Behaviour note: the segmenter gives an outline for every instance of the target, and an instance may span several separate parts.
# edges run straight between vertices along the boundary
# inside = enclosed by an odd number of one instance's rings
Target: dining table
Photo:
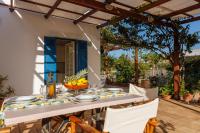
[[[15,125],[20,123],[43,119],[43,121],[47,120],[52,117],[57,116],[74,113],[77,112],[89,110],[102,108],[105,107],[109,107],[117,105],[132,103],[144,101],[146,99],[142,96],[131,94],[124,92],[120,93],[112,92],[103,92],[102,96],[101,93],[97,94],[99,98],[96,100],[88,102],[80,102],[69,100],[74,97],[71,93],[67,92],[59,95],[54,99],[45,100],[45,102],[44,103],[39,105],[40,106],[33,106],[33,104],[29,107],[24,105],[19,108],[13,108],[9,107],[12,106],[9,104],[5,105],[4,114],[4,125],[6,126]],[[36,102],[42,103],[40,100]],[[36,95],[36,97],[41,97],[37,95]],[[52,104],[47,104],[48,102]]]

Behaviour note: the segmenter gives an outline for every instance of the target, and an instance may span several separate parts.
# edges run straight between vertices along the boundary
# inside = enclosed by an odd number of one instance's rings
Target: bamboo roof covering
[[[200,0],[0,0],[0,6],[6,6],[10,8],[10,11],[13,11],[15,9],[19,9],[26,10],[43,14],[46,19],[52,16],[54,16],[73,20],[75,24],[82,22],[94,24],[99,28],[103,27],[131,16],[145,22],[153,22],[166,25],[166,20],[170,19],[173,20],[180,19],[182,24],[188,23],[200,20]]]

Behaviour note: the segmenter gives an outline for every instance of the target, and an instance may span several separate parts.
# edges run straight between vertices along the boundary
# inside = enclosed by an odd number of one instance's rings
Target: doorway
[[[57,66],[57,81],[58,83],[62,83],[63,79],[64,80],[66,74],[67,76],[74,75],[75,73],[75,41],[69,40],[63,40],[57,39],[56,42],[56,56],[57,62],[56,60]]]

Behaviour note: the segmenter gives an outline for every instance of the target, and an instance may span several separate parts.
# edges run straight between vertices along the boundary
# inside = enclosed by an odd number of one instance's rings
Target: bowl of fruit
[[[85,78],[88,72],[86,71],[88,70],[83,69],[85,70],[82,70],[75,75],[69,76],[65,76],[64,85],[66,88],[73,90],[87,89],[88,87],[88,80]]]

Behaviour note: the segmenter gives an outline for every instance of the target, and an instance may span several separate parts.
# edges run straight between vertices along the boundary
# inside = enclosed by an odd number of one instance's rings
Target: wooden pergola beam
[[[130,14],[130,12],[126,10],[120,8],[114,7],[112,8],[114,9],[108,10],[110,9],[106,9],[106,4],[98,1],[90,0],[63,0],[63,1],[74,4],[85,7],[92,9],[93,9],[107,13],[112,14],[118,16],[122,16],[122,15],[127,13]]]
[[[98,11],[99,10],[93,9],[92,9],[86,13],[76,20],[75,19],[74,24],[76,24],[80,22],[90,16]],[[112,3],[114,0],[106,0],[105,3],[108,4]]]
[[[22,10],[26,11],[40,14],[45,15],[46,13],[41,12],[28,9],[23,8],[16,6],[13,8]],[[51,15],[58,18],[66,19],[69,20],[69,19],[74,21],[74,19],[63,17],[55,15]],[[9,5],[4,3],[0,3],[0,6],[4,6],[8,8],[11,6]],[[82,23],[92,24],[94,24],[89,22],[84,22]]]
[[[44,7],[51,8],[51,6],[44,4],[32,1],[28,0],[18,0],[20,1],[35,5],[41,6]],[[56,7],[58,8],[55,9],[61,11],[74,14],[79,15],[84,15],[84,14],[72,11],[60,8]],[[106,19],[92,16],[89,17],[100,20],[106,21]]]
[[[161,6],[159,6],[161,9],[166,10],[170,12],[174,12],[175,11],[168,8]],[[192,15],[185,13],[181,13],[184,15],[190,17],[194,17]]]
[[[137,11],[137,9],[136,8],[126,4],[116,1],[112,2],[121,6],[123,6],[129,8],[131,9],[129,10]],[[143,13],[148,15],[153,16],[155,17],[156,16],[152,14],[144,11]]]
[[[181,21],[180,23],[182,24],[191,23],[189,22],[199,21],[200,20],[200,16],[196,17],[195,17]]]
[[[152,2],[149,4],[134,10],[135,11],[131,11],[134,12],[135,15],[137,13],[138,14],[150,9],[165,3],[171,0],[158,0],[153,2]],[[107,21],[107,22],[97,26],[97,28],[101,28],[106,26],[110,24],[118,22],[130,16],[133,16],[138,17],[134,15],[125,15],[123,16],[118,17],[113,20]],[[123,5],[125,6],[124,3]],[[148,17],[147,20],[148,22]],[[143,16],[142,14],[141,16]],[[118,3],[119,5],[119,2]]]
[[[171,0],[156,0],[158,1],[151,2],[151,3],[146,5],[142,7],[137,10],[139,12],[143,12],[147,10],[151,9],[158,6],[170,1]]]
[[[112,3],[118,4],[118,5],[126,7],[131,9],[136,10],[136,8],[126,4],[116,1],[115,1]]]
[[[81,6],[89,8],[94,9],[107,13],[112,14],[118,16],[120,16],[120,18],[126,18],[132,16],[133,16],[139,20],[144,22],[148,22],[149,24],[149,20],[147,16],[142,15],[137,12],[130,11],[120,8],[112,6],[114,7],[111,9],[106,9],[106,4],[98,1],[90,0],[75,0],[77,1],[71,0],[63,0],[63,1],[75,4]],[[162,22],[158,20],[159,21],[150,22],[154,24],[159,24],[165,26],[171,27],[171,24],[163,22]],[[164,1],[170,1],[168,0],[161,0]],[[97,28],[100,28],[98,25]],[[146,6],[145,9],[147,9]],[[142,11],[141,8],[140,11]],[[149,10],[149,7],[148,8]]]
[[[12,0],[10,0],[10,9],[9,7],[10,12],[14,12],[14,1]]]
[[[47,20],[53,12],[58,6],[62,1],[63,0],[57,0],[54,4],[50,9],[47,14],[44,15],[44,16]]]
[[[93,14],[97,12],[97,10],[93,9],[89,11],[77,19],[76,20],[75,19],[73,23],[76,24],[87,18]]]
[[[174,12],[174,10],[172,10],[166,7],[159,5],[159,8],[166,10],[170,12]],[[194,17],[191,15],[186,13],[182,13],[185,15],[189,17]],[[146,1],[151,3],[151,0],[143,0]]]
[[[173,12],[162,16],[163,17],[168,18],[181,14],[194,10],[200,8],[200,3],[194,5],[178,10],[177,10]]]

